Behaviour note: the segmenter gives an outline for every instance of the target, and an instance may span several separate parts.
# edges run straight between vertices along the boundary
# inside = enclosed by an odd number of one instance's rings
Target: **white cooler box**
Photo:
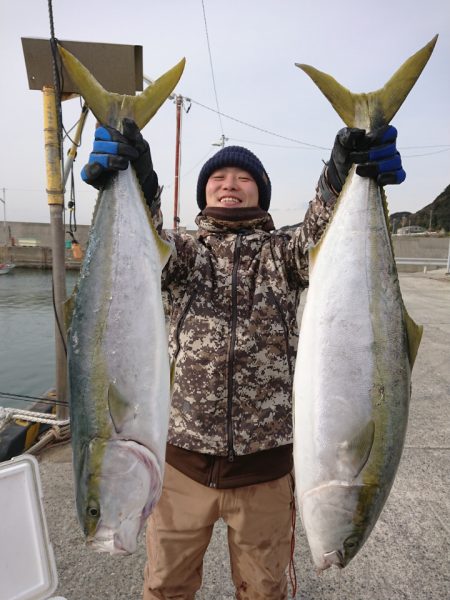
[[[53,551],[49,538],[42,500],[42,493],[38,462],[32,455],[23,455],[0,464],[0,600],[65,600],[61,597],[49,599],[57,588],[58,580]]]

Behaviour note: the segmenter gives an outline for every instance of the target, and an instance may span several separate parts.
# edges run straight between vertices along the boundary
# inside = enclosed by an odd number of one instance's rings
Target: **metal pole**
[[[0,200],[3,204],[4,220],[4,224],[5,242],[5,246],[9,245],[8,244],[7,226],[6,223],[6,197],[5,193],[6,191],[4,187],[3,189],[3,196]]]
[[[175,168],[175,179],[174,202],[174,209],[173,228],[177,231],[179,227],[179,172],[181,155],[180,148],[181,116],[182,96],[178,95],[176,98],[176,145]]]
[[[80,143],[82,132],[85,124],[89,109],[85,102],[82,107],[81,114],[73,140],[72,145],[68,153],[68,157],[64,166],[63,185],[64,189],[73,163],[76,157],[77,153],[77,149]]]
[[[447,267],[446,274],[450,274],[450,238],[449,241],[449,248],[448,252]]]
[[[43,89],[44,109],[44,131],[46,166],[47,195],[50,212],[50,219],[52,243],[52,266],[53,292],[55,308],[55,340],[56,362],[56,395],[59,401],[66,401],[67,393],[66,358],[66,336],[63,315],[63,303],[66,298],[64,233],[63,221],[64,199],[62,180],[60,141],[58,132],[55,89],[46,85]],[[58,404],[56,410],[57,418],[61,420],[68,418],[68,408]]]

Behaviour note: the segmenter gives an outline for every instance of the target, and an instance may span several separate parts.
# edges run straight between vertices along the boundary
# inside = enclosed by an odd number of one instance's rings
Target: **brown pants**
[[[167,464],[162,496],[147,524],[147,553],[148,559],[145,569],[144,600],[193,600],[202,580],[203,558],[211,538],[214,524],[221,517],[227,524],[232,577],[236,590],[236,597],[240,600],[283,600],[287,598],[287,583],[286,570],[291,556],[292,512],[294,507],[293,480],[290,474],[274,481],[233,489],[219,490],[203,486]]]

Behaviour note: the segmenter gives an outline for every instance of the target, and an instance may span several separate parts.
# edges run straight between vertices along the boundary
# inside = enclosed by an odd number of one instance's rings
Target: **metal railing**
[[[399,257],[395,258],[397,264],[412,265],[437,266],[445,267],[447,264],[447,258],[421,258]]]

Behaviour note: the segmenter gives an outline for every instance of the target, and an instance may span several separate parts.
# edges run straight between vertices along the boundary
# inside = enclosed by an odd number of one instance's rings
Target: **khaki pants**
[[[287,598],[287,583],[286,570],[291,556],[292,514],[294,509],[293,480],[290,474],[274,481],[233,489],[220,490],[202,486],[167,464],[162,496],[147,524],[147,553],[148,559],[145,569],[144,600],[159,599],[193,600],[202,580],[203,557],[210,541],[214,524],[221,517],[228,525],[228,541],[233,582],[236,588],[236,597],[240,600],[283,600]]]

